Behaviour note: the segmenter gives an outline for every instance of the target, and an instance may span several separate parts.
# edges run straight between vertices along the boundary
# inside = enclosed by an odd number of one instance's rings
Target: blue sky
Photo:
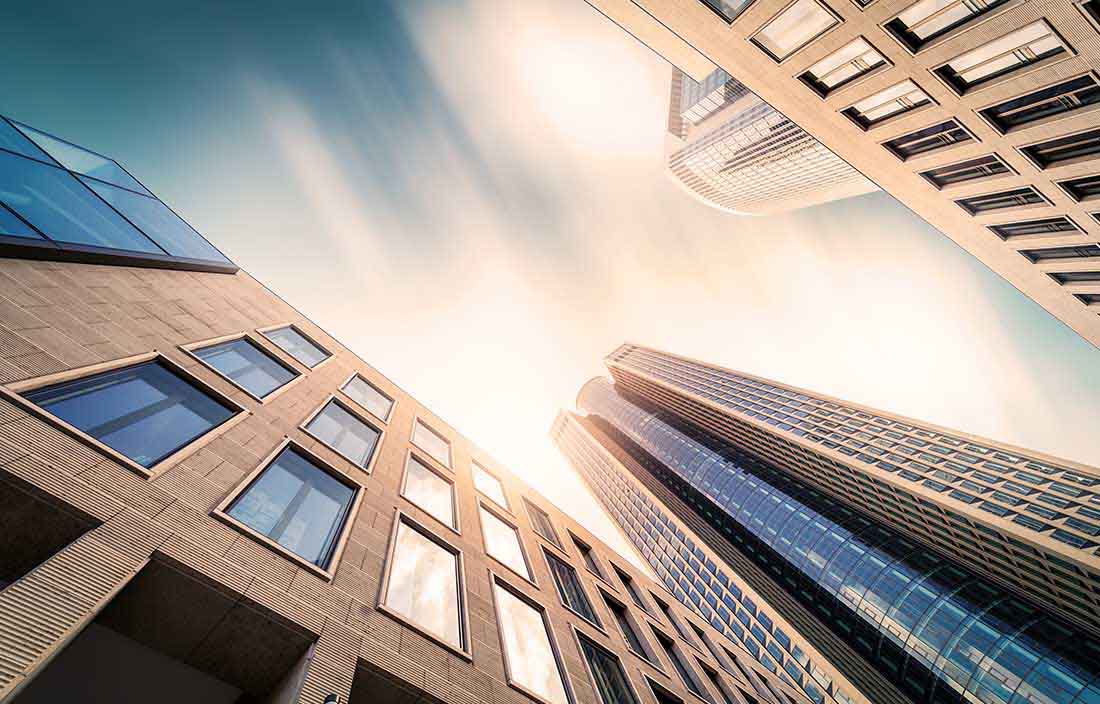
[[[554,415],[601,366],[600,358],[623,340],[645,343],[930,421],[1100,465],[1094,418],[1100,417],[1100,353],[888,196],[878,193],[774,218],[746,218],[720,213],[693,200],[664,176],[661,160],[669,67],[579,0],[223,3],[59,3],[26,3],[0,26],[0,112],[114,156],[235,260],[518,473],[620,547],[623,543],[560,460],[545,436]]]

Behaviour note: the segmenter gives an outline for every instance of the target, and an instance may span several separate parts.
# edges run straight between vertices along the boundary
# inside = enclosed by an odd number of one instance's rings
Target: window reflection
[[[481,493],[492,500],[500,506],[504,508],[509,508],[503,487],[499,479],[490,474],[475,462],[472,466],[474,484],[476,489]]]
[[[331,355],[292,326],[288,326],[262,333],[267,338],[304,365],[309,368],[315,367]]]
[[[422,509],[450,527],[456,528],[453,501],[453,485],[414,457],[410,456],[407,467],[403,495]]]
[[[343,391],[357,403],[381,420],[387,421],[394,402],[388,397],[359,375],[355,375],[342,387]]]
[[[398,526],[384,605],[423,629],[460,649],[464,648],[460,610],[458,556],[402,520]]]
[[[569,704],[564,685],[542,613],[496,581],[494,589],[504,652],[510,680],[552,704]]]
[[[195,355],[256,397],[263,398],[299,375],[287,368],[246,338],[240,338],[193,351]]]
[[[357,465],[365,468],[369,463],[380,435],[379,431],[364,422],[346,409],[338,401],[330,400],[321,411],[306,426],[308,432],[337,452]]]
[[[509,567],[518,574],[530,580],[531,576],[525,560],[517,530],[513,527],[482,506],[480,511],[482,530],[487,552],[490,556]]]
[[[448,441],[435,432],[421,421],[417,420],[413,432],[412,441],[419,447],[444,466],[451,467],[450,445]]]

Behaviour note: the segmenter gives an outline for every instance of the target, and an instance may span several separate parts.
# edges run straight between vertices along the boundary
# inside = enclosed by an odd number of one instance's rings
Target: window
[[[555,649],[550,637],[549,624],[542,608],[533,604],[499,580],[494,578],[494,594],[497,614],[509,683],[550,704],[569,704],[570,699],[566,691],[562,669]]]
[[[304,426],[305,431],[356,465],[365,469],[369,464],[381,434],[379,430],[368,424],[350,411],[339,401],[333,398],[315,415]]]
[[[399,515],[387,572],[382,605],[428,634],[461,651],[466,651],[461,564],[458,552],[403,515]]]
[[[619,658],[609,651],[598,645],[582,634],[577,633],[581,651],[585,659],[602,704],[639,704],[630,686]]]
[[[702,698],[709,700],[695,676],[677,651],[674,642],[659,631],[653,628],[653,634],[660,646],[689,691]]]
[[[1100,175],[1093,175],[1059,182],[1059,184],[1066,193],[1077,202],[1088,202],[1100,199]]]
[[[410,453],[407,462],[402,494],[405,498],[449,527],[457,529],[457,522],[455,513],[454,484],[420,461]]]
[[[739,16],[739,14],[752,4],[753,0],[700,0],[703,4],[716,13],[726,21],[731,22]]]
[[[591,547],[571,534],[572,540],[583,560],[587,569],[595,575],[603,579],[604,575],[595,556]]]
[[[649,611],[636,587],[631,577],[614,565],[612,566],[620,581],[635,604],[644,611]]]
[[[700,667],[709,681],[713,689],[719,693],[721,700],[723,704],[737,704],[736,700],[730,695],[725,686],[718,676],[717,672],[700,663]]]
[[[240,338],[196,349],[192,353],[206,364],[257,399],[262,399],[300,375],[282,363],[246,337]]]
[[[916,157],[932,153],[974,140],[973,135],[954,119],[889,140],[883,144],[885,148],[903,161]]]
[[[1044,205],[1049,205],[1049,201],[1031,186],[1007,191],[988,194],[961,199],[955,202],[972,215],[978,215],[983,213],[1006,209],[1011,209]]]
[[[544,549],[544,554],[559,594],[564,605],[568,608],[596,626],[601,624],[584,590],[581,582],[574,568],[550,553]]]
[[[1095,27],[1100,31],[1100,0],[1082,0],[1077,3],[1078,8]]]
[[[158,359],[26,392],[26,399],[75,428],[145,468],[150,468],[229,419],[240,410],[215,398],[186,379],[162,361]]]
[[[1080,259],[1100,257],[1100,246],[1090,244],[1088,245],[1056,247],[1041,249],[1020,250],[1020,253],[1033,263],[1050,260],[1061,259]]]
[[[511,569],[518,574],[531,582],[532,576],[528,567],[518,532],[516,528],[482,505],[480,509],[481,525],[487,554]]]
[[[1058,217],[1028,220],[989,226],[992,232],[1006,241],[1019,237],[1051,237],[1084,232],[1071,220],[1063,215]]]
[[[815,0],[796,0],[771,20],[752,37],[751,41],[777,62],[784,60],[838,24],[839,20],[830,10]]]
[[[549,515],[543,510],[529,501],[524,499],[525,504],[533,526],[535,531],[541,536],[551,543],[560,548],[562,547],[561,543]]]
[[[885,58],[863,38],[859,37],[816,63],[799,77],[803,81],[822,97],[826,97],[833,92],[872,72],[877,68],[886,65]]]
[[[381,420],[388,421],[394,403],[391,398],[379,390],[372,384],[364,379],[361,375],[355,374],[340,388],[347,396]]]
[[[304,335],[293,326],[288,326],[263,332],[263,335],[291,356],[308,368],[313,368],[330,357],[330,353]]]
[[[693,631],[698,641],[704,645],[710,653],[716,662],[721,664],[723,662],[722,657],[718,650],[710,640],[706,636],[703,631],[694,624],[689,622],[689,624]]]
[[[1068,49],[1061,39],[1045,21],[1039,20],[965,53],[957,57],[935,71],[942,78],[961,96],[974,88],[1010,74],[1035,63],[1068,53]]]
[[[886,89],[867,97],[841,112],[863,129],[867,130],[890,118],[932,103],[931,98],[911,80],[908,79]]]
[[[920,0],[885,25],[886,30],[892,34],[912,52],[918,51],[936,39],[1007,2],[1007,0]]]
[[[1049,274],[1055,281],[1062,285],[1078,283],[1100,283],[1100,271],[1079,271],[1075,272],[1053,272]]]
[[[683,640],[690,643],[691,639],[690,635],[685,629],[683,625],[673,614],[669,605],[654,596],[653,600],[664,615],[667,621],[672,625]]]
[[[1100,103],[1100,86],[1091,75],[1085,75],[1001,103],[981,110],[980,114],[985,118],[998,130],[1003,133],[1046,119],[1075,112],[1088,106]]]
[[[357,491],[294,446],[285,446],[231,502],[224,514],[255,532],[266,537],[304,560],[323,569],[330,565]]]
[[[412,442],[445,467],[451,468],[451,451],[450,442],[441,436],[418,419],[413,426]]]
[[[1078,300],[1087,305],[1095,305],[1100,304],[1100,294],[1090,293],[1083,293],[1074,295]]]
[[[1078,162],[1097,157],[1100,153],[1100,129],[1093,129],[1088,131],[1055,139],[1024,147],[1020,150],[1039,168],[1044,169],[1068,163]]]
[[[998,155],[993,154],[921,172],[921,176],[937,188],[942,189],[948,186],[978,180],[982,180],[1013,173]]]
[[[604,595],[604,599],[609,611],[612,615],[629,649],[636,655],[647,661],[651,661],[652,657],[631,622],[625,606]]]
[[[476,490],[503,508],[507,509],[509,507],[502,484],[498,478],[490,474],[482,467],[478,463],[474,462],[472,466],[473,479]]]
[[[657,704],[683,704],[682,700],[647,677],[648,682]]]

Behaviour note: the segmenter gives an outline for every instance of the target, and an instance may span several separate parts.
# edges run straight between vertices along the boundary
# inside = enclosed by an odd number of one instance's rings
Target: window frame
[[[938,191],[947,193],[957,189],[967,188],[978,184],[982,184],[999,179],[1020,175],[1017,170],[995,151],[962,160],[936,166],[931,166],[917,173],[926,182]],[[1006,172],[983,176],[941,185],[936,183],[932,174],[937,171],[962,166],[970,162],[989,157],[993,157],[1008,170]]]
[[[436,533],[408,513],[395,506],[387,546],[382,578],[375,604],[376,609],[390,618],[422,635],[461,658],[472,663],[472,636],[470,626],[468,593],[465,572],[464,555],[462,549]],[[396,551],[398,530],[402,522],[456,557],[458,608],[460,627],[461,646],[457,647],[440,635],[434,633],[401,614],[385,603],[385,598],[388,591]]]
[[[661,684],[651,677],[643,673],[643,677],[646,681],[650,689],[650,692],[654,700],[659,704],[661,700],[657,693],[658,690],[672,701],[676,702],[679,704],[684,704],[685,698],[674,692],[668,687]]]
[[[289,322],[255,329],[255,331],[272,345],[307,371],[314,371],[336,357],[335,353],[326,346],[321,344],[312,336],[305,333],[297,323]],[[301,336],[326,354],[325,358],[311,367],[299,360],[292,354],[283,348],[274,340],[269,337],[268,333],[275,332],[289,327],[294,330]]]
[[[338,387],[338,393],[349,401],[380,422],[387,425],[392,417],[397,404],[397,400],[393,398],[387,393],[381,390],[377,385],[373,383],[360,371],[355,371]],[[357,401],[346,392],[346,387],[357,377],[361,379],[381,395],[390,401],[390,407],[386,418],[379,417]]]
[[[884,54],[863,34],[859,34],[835,50],[830,52],[795,76],[802,83],[821,99],[825,100],[833,96],[840,91],[848,89],[874,76],[893,68],[894,63]],[[817,80],[810,72],[813,67],[859,40],[864,41],[868,46],[882,57],[884,62],[853,77],[847,79],[830,88],[820,88],[816,82]],[[862,9],[857,0],[851,1]]]
[[[0,385],[0,396],[94,450],[146,479],[153,479],[228,431],[251,415],[249,410],[161,352],[154,350],[149,352]],[[90,377],[148,363],[160,363],[170,371],[229,408],[233,413],[225,421],[187,443],[149,468],[144,466],[26,398],[24,394],[50,386],[77,381]]]
[[[893,30],[888,25],[920,1],[913,0],[878,24],[878,28],[912,56],[929,50],[968,32],[988,20],[1024,3],[1027,0],[1009,0],[999,6],[966,18],[959,24],[922,43],[914,48]]]
[[[457,535],[461,535],[461,524],[459,514],[460,510],[456,483],[454,477],[449,477],[437,469],[421,455],[419,450],[408,447],[406,451],[406,456],[400,483],[399,496],[412,506],[446,527]],[[406,492],[409,467],[413,460],[418,462],[431,472],[446,482],[450,487],[451,492],[452,514],[454,525],[445,524],[437,517],[409,496]]]
[[[668,658],[677,660],[700,693],[693,691],[689,683],[684,680],[683,685],[684,689],[690,695],[708,704],[716,704],[713,700],[702,695],[707,694],[707,688],[692,665],[687,653],[677,639],[671,636],[651,621],[650,628],[664,655]],[[675,662],[669,662],[670,666],[680,680],[684,678]]]
[[[923,159],[959,148],[971,143],[980,145],[981,141],[974,132],[963,123],[956,115],[916,129],[909,130],[900,134],[895,135],[879,142],[880,146],[902,163]],[[919,132],[939,127],[949,122],[953,123],[970,138],[966,140],[954,142],[916,154],[905,156],[899,153],[891,143],[903,138],[907,138]]]
[[[1057,181],[1056,184],[1068,198],[1075,203],[1081,204],[1085,208],[1091,207],[1086,204],[1092,204],[1100,202],[1100,196],[1091,196],[1079,197],[1072,190],[1072,183],[1090,178],[1100,178],[1100,172],[1095,172],[1091,173],[1086,173]],[[1092,215],[1100,222],[1100,217],[1097,217],[1097,213]]]
[[[647,604],[641,591],[638,591],[637,586],[634,582],[634,577],[625,570],[609,560],[608,561],[617,578],[622,585],[625,592],[632,602],[648,616],[653,617],[654,615],[648,603]]]
[[[512,503],[508,496],[504,483],[497,474],[487,469],[484,464],[475,459],[471,459],[471,465],[470,469],[471,481],[473,487],[476,495],[487,500],[493,505],[504,511],[510,516],[515,516],[514,512],[511,506]],[[500,505],[497,501],[477,487],[476,476],[476,469],[479,469],[486,474],[496,480],[501,489],[501,492],[505,501],[505,505]]]
[[[977,46],[973,46],[949,59],[932,66],[927,70],[954,94],[961,97],[970,95],[1019,78],[1032,72],[1050,67],[1054,64],[1078,56],[1077,52],[1060,31],[1044,16],[1028,22]],[[949,68],[950,62],[971,52],[978,50],[1034,23],[1043,21],[1051,32],[1062,43],[1063,52],[1029,63],[1013,67],[1003,72],[998,72],[973,84],[961,87],[944,75],[944,70]]]
[[[1047,171],[1094,162],[1100,163],[1100,152],[1085,156],[1080,156],[1046,164],[1036,159],[1034,153],[1028,151],[1035,147],[1064,139],[1095,132],[1100,132],[1100,127],[1091,126],[1055,136],[1049,136],[1023,144],[1015,145],[1015,150],[1039,171]]]
[[[532,562],[525,546],[520,528],[517,522],[499,512],[494,505],[479,498],[477,502],[478,508],[478,519],[481,536],[482,545],[485,555],[491,560],[512,574],[537,588],[538,584]],[[490,553],[485,535],[484,522],[481,515],[482,510],[487,511],[503,523],[513,529],[519,546],[520,552],[530,576],[525,576]]]
[[[410,444],[420,450],[431,461],[448,470],[454,471],[454,453],[452,440],[436,430],[432,425],[423,420],[423,418],[419,413],[414,415],[412,427],[409,437]],[[433,456],[429,450],[416,442],[416,430],[418,425],[422,425],[428,430],[442,440],[446,442],[448,450],[448,463],[444,463]]]
[[[835,20],[834,24],[810,38],[781,58],[776,56],[755,38],[778,18],[801,0],[791,0],[769,18],[745,39],[778,65],[792,58],[801,51],[839,27],[845,24],[844,18],[830,6],[822,0],[810,0],[821,7]]]
[[[622,673],[629,692],[634,700],[633,704],[641,704],[642,700],[639,696],[637,688],[632,680],[628,669],[620,654],[602,644],[582,631],[574,624],[571,631],[588,680],[593,689],[600,704],[614,704],[605,701],[600,693],[596,678],[588,658],[586,657],[581,643],[581,639],[587,640],[597,648],[606,652],[616,661]]]
[[[1035,186],[1030,184],[1026,184],[1017,188],[1012,188],[1005,190],[976,193],[954,200],[955,204],[971,217],[978,218],[989,216],[999,217],[1005,213],[1012,213],[1036,209],[1053,207],[1053,202]],[[1007,194],[1029,189],[1040,197],[1040,202],[1017,205],[978,211],[972,211],[965,202],[978,198]]]
[[[565,549],[557,530],[549,513],[533,502],[527,496],[522,496],[521,499],[525,506],[525,510],[533,532],[545,542],[555,548],[560,552],[564,553]],[[552,536],[543,535],[539,528],[539,523],[535,520],[533,512],[539,512],[544,516],[552,534]]]
[[[552,582],[560,604],[565,610],[580,618],[583,622],[606,636],[607,632],[602,623],[598,612],[595,607],[595,602],[592,601],[576,567],[552,552],[543,544],[541,548],[548,573]],[[582,593],[597,620],[592,621],[567,604],[562,594],[562,590],[555,577],[554,571],[550,564],[550,559],[555,559],[572,569]]]
[[[1100,102],[1084,105],[1074,109],[1047,116],[1022,124],[1009,126],[1005,128],[996,123],[990,113],[992,109],[1009,102],[1030,96],[1048,89],[1086,77],[1091,78],[1095,87],[1100,88],[1100,75],[1091,69],[1055,79],[1038,86],[1015,92],[1007,97],[1002,97],[992,102],[976,106],[973,110],[985,124],[998,135],[1003,136],[1013,135],[1020,132],[1046,126],[1059,121],[1100,111]]]
[[[618,590],[607,578],[602,569],[598,572],[591,569],[584,557],[581,545],[588,550],[589,554],[593,554],[593,560],[598,569],[602,566],[598,556],[589,542],[577,537],[573,531],[567,528],[566,531],[569,536],[584,565],[586,571],[594,576],[604,584],[617,592]]]
[[[839,114],[844,117],[863,132],[868,133],[926,111],[939,107],[940,103],[919,83],[911,77],[907,77],[870,94],[857,99],[838,110]],[[925,96],[926,101],[913,107],[898,111],[874,121],[865,120],[856,109],[857,104],[906,83],[910,83]]]
[[[328,582],[333,580],[357,517],[364,493],[364,485],[320,457],[298,442],[290,438],[285,438],[244,477],[240,480],[212,510],[211,515],[256,542]],[[331,555],[325,567],[321,567],[298,555],[269,537],[228,514],[229,507],[267,470],[283,451],[289,449],[299,454],[335,479],[349,486],[355,493],[343,521],[338,538],[334,541]]]
[[[377,460],[385,437],[385,427],[379,428],[362,416],[347,403],[335,394],[329,394],[318,407],[311,411],[303,421],[298,425],[298,429],[306,435],[353,466],[369,475],[373,473],[374,464]],[[352,416],[379,433],[369,459],[365,465],[361,465],[356,461],[330,445],[310,430],[308,426],[327,408],[330,403],[335,403]]]
[[[664,666],[660,661],[649,640],[642,632],[641,623],[625,602],[608,592],[601,584],[595,585],[604,602],[605,608],[609,611],[611,620],[615,623],[615,629],[622,641],[624,649],[656,671],[667,677]],[[632,648],[625,634],[621,632],[621,628],[614,613],[612,603],[622,609],[625,619],[645,652],[640,654]]]
[[[224,336],[179,345],[180,350],[206,368],[238,389],[257,402],[262,404],[273,400],[306,376],[303,373],[291,365],[274,353],[252,333],[245,331]],[[202,350],[238,340],[245,340],[255,346],[281,367],[294,374],[293,378],[264,396],[258,396],[239,384],[233,379],[216,368],[196,353]]]
[[[544,606],[510,583],[491,569],[489,571],[490,589],[497,635],[504,666],[505,680],[509,686],[537,702],[544,704],[553,704],[514,679],[508,653],[504,643],[504,637],[500,606],[496,590],[498,586],[539,613],[543,624],[567,700],[566,704],[576,704],[577,700],[572,688],[568,674],[548,611]]]

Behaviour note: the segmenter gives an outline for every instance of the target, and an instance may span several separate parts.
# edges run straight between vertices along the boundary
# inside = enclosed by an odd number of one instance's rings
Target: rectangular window
[[[1044,261],[1062,259],[1082,259],[1100,257],[1100,245],[1088,244],[1090,245],[1071,246],[1037,249],[1019,250],[1021,254],[1033,263]]]
[[[720,696],[720,701],[724,704],[737,704],[736,700],[732,697],[719,677],[717,672],[706,666],[700,662],[699,665],[712,687]]]
[[[533,581],[528,565],[517,528],[504,520],[481,504],[480,509],[481,526],[487,554],[529,581]]]
[[[498,478],[491,474],[476,462],[472,462],[472,470],[474,485],[476,490],[503,508],[508,509],[509,505],[502,484]]]
[[[592,679],[602,704],[639,704],[628,681],[626,674],[618,657],[578,632],[578,638],[582,654],[587,662]]]
[[[700,0],[704,5],[716,13],[727,22],[732,22],[755,0]]]
[[[1100,175],[1093,175],[1059,182],[1059,184],[1066,193],[1077,202],[1088,202],[1096,200],[1100,200]]]
[[[868,130],[888,119],[932,103],[931,98],[911,80],[908,79],[865,98],[841,112],[863,129]]]
[[[877,68],[886,65],[886,59],[864,39],[859,37],[816,63],[800,76],[801,80],[809,86],[823,98],[835,91],[872,72]]]
[[[1073,294],[1077,299],[1086,305],[1095,305],[1100,304],[1100,294],[1090,293],[1086,293],[1082,294]]]
[[[682,624],[674,615],[669,605],[654,596],[653,600],[664,615],[667,621],[672,625],[683,640],[691,643],[691,637]]]
[[[346,395],[368,411],[377,418],[383,421],[388,421],[394,404],[393,400],[357,373],[349,379],[341,388]]]
[[[382,433],[350,411],[343,403],[333,398],[303,426],[305,431],[345,458],[362,468],[367,468]]]
[[[449,441],[437,433],[417,418],[414,427],[412,437],[412,442],[445,467],[451,468],[451,446]]]
[[[1094,26],[1100,32],[1100,0],[1082,0],[1077,3],[1078,8]]]
[[[551,638],[549,624],[544,610],[527,599],[498,579],[494,577],[494,593],[497,617],[502,639],[502,647],[509,683],[530,694],[539,700],[551,704],[570,704],[563,675],[563,669]]]
[[[655,700],[659,704],[683,704],[683,700],[676,696],[647,677],[647,681],[649,684]]]
[[[1100,86],[1092,75],[1085,75],[1001,103],[981,110],[980,114],[984,117],[996,128],[1003,133],[1043,120],[1072,113],[1088,106],[1100,103]]]
[[[1074,163],[1096,158],[1100,153],[1100,129],[1093,129],[1088,131],[1051,140],[1023,147],[1021,151],[1037,166],[1042,169],[1069,163]]]
[[[306,561],[324,569],[329,568],[357,491],[295,447],[287,446],[232,500],[225,512],[231,518],[274,542]]]
[[[588,570],[595,575],[603,579],[604,575],[595,556],[591,547],[571,534],[571,537],[575,546],[580,554]]]
[[[159,359],[48,386],[25,393],[25,398],[66,423],[147,469],[155,465],[228,420],[240,410],[206,392],[177,372],[165,362]]]
[[[885,25],[885,29],[892,34],[912,52],[917,52],[934,40],[1004,4],[1008,0],[920,0]]]
[[[192,350],[192,354],[221,375],[257,399],[262,399],[300,375],[298,373],[269,354],[258,345],[246,337],[236,339]]]
[[[1049,205],[1049,201],[1031,186],[1022,188],[970,197],[954,201],[971,215],[977,215],[993,211],[1045,205]]]
[[[403,515],[399,515],[387,570],[383,606],[398,615],[426,633],[461,651],[467,651],[465,631],[461,565],[458,552]]]
[[[312,369],[330,357],[330,353],[302,333],[293,325],[261,332],[264,336],[306,367]]]
[[[612,615],[629,649],[635,654],[645,660],[651,661],[652,657],[630,620],[626,607],[604,595],[604,599],[609,611]]]
[[[1049,218],[1035,219],[989,226],[990,230],[999,237],[1006,241],[1020,237],[1050,237],[1081,233],[1084,233],[1072,220],[1064,216]]]
[[[543,510],[526,499],[523,500],[525,504],[534,529],[538,534],[551,543],[560,548],[562,547],[561,543],[549,515]]]
[[[885,148],[903,161],[916,157],[936,152],[974,140],[973,135],[958,122],[953,119],[889,140],[883,144]]]
[[[797,0],[772,19],[752,37],[751,41],[777,62],[781,62],[837,25],[841,22],[828,8],[815,0]]]
[[[620,581],[635,604],[644,611],[648,612],[649,610],[642,598],[641,594],[637,590],[632,578],[616,566],[612,565]]]
[[[1062,285],[1080,283],[1100,283],[1100,271],[1078,271],[1074,272],[1051,272],[1049,275],[1057,282]]]
[[[950,165],[924,171],[919,174],[937,188],[941,190],[947,186],[1014,173],[997,154],[992,154]]]
[[[407,461],[402,493],[405,498],[444,524],[454,529],[458,529],[455,509],[454,488],[453,483],[410,454]]]
[[[702,698],[709,700],[694,674],[689,670],[688,666],[677,650],[673,641],[656,629],[652,629],[655,638],[661,647],[669,661],[673,666],[689,691]]]
[[[544,549],[543,551],[560,597],[564,605],[589,622],[599,627],[600,622],[584,590],[581,582],[574,568]]]
[[[1009,75],[1032,64],[1061,55],[1068,54],[1068,48],[1046,21],[1038,20],[999,38],[960,55],[935,71],[942,78],[960,95],[989,82]]]

